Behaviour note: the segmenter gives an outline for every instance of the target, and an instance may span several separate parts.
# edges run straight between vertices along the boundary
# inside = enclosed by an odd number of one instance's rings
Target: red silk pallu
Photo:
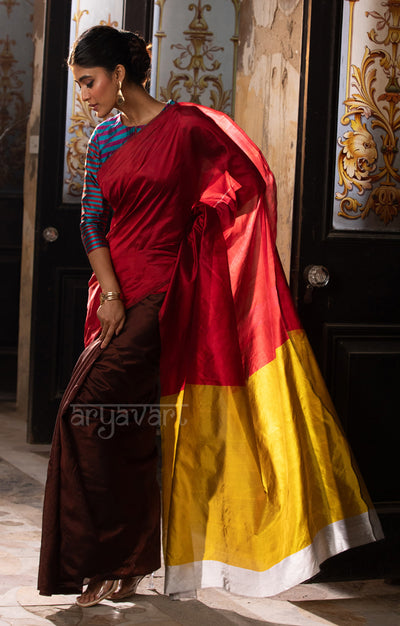
[[[272,175],[260,151],[226,115],[194,105],[177,104],[169,107],[109,158],[100,170],[98,179],[104,196],[115,210],[108,238],[113,262],[128,307],[150,293],[168,291],[160,315],[162,401],[177,410],[161,412],[163,447],[163,534],[167,593],[184,592],[200,587],[219,586],[236,593],[255,596],[273,595],[316,574],[322,561],[344,550],[382,538],[380,525],[354,464],[330,399],[293,306],[275,248],[275,188]],[[100,289],[94,277],[91,282],[85,342],[90,343],[98,334],[97,308]]]

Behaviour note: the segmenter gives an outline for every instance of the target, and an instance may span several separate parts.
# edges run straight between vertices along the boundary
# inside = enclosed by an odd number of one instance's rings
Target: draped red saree
[[[226,115],[194,105],[175,104],[169,107],[109,158],[98,174],[102,192],[115,211],[108,239],[115,269],[128,308],[149,294],[168,291],[160,313],[163,465],[163,536],[167,593],[185,592],[199,587],[218,586],[243,595],[271,596],[316,574],[322,561],[344,550],[382,538],[380,525],[355,466],[328,394],[295,311],[275,248],[275,189],[273,177],[260,151]],[[91,281],[85,341],[89,346],[99,331],[96,314],[100,289],[94,277]]]

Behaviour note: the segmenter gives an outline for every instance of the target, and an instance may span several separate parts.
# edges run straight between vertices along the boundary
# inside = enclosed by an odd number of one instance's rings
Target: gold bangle
[[[100,293],[100,306],[106,301],[117,300],[121,300],[120,293],[121,292],[115,292],[109,291],[111,292]]]

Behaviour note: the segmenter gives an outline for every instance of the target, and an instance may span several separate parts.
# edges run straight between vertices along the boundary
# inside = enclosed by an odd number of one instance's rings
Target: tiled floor
[[[234,624],[269,624],[273,626],[318,626],[322,625],[351,626],[400,626],[400,587],[388,585],[380,581],[301,585],[273,598],[256,599],[234,596],[216,588],[199,591],[196,599],[173,601],[163,595],[163,570],[158,570],[152,580],[149,576],[141,583],[135,600],[117,604],[107,601],[89,609],[82,609],[75,605],[73,596],[55,596],[48,598],[39,596],[36,590],[36,575],[39,551],[42,497],[47,465],[48,446],[32,446],[25,443],[25,423],[10,405],[1,405],[0,410],[0,625],[29,626],[40,624],[104,626],[114,624],[124,624],[169,626],[180,624],[186,626],[228,626]]]

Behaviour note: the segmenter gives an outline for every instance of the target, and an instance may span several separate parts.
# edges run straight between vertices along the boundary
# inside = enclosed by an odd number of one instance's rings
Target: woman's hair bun
[[[119,63],[125,67],[127,81],[142,85],[149,76],[151,60],[145,41],[139,34],[128,31],[118,30],[110,26],[98,25],[90,28],[80,35],[73,45],[68,60],[69,65],[78,65],[82,67],[102,67],[111,73]]]
[[[151,64],[151,60],[146,43],[140,35],[126,30],[124,33],[128,41],[128,45],[130,61],[130,69],[126,68],[129,77],[134,83],[143,84],[148,78]]]

